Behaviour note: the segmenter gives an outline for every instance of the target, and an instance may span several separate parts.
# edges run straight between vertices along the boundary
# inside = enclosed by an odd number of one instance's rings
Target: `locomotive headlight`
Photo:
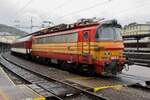
[[[111,52],[104,52],[104,55],[109,56],[111,55]]]
[[[112,57],[111,56],[111,60],[114,60],[119,58],[116,56]]]

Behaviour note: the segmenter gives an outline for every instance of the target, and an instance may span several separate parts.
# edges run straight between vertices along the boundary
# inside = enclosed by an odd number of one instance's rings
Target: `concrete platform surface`
[[[31,89],[25,85],[15,85],[7,75],[1,67],[0,68],[0,100],[45,100],[45,98],[35,92]]]

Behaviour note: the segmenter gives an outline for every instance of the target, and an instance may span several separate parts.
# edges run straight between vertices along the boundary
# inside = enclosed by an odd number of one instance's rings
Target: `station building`
[[[9,51],[10,49],[10,44],[18,38],[20,37],[20,36],[8,34],[0,34],[0,53]]]
[[[142,52],[140,51],[144,52],[142,51],[146,52],[144,51],[149,52],[150,50],[150,44],[149,46],[150,38],[150,22],[149,24],[148,22],[144,24],[132,23],[129,24],[124,26],[122,30],[122,34],[124,38],[125,51],[138,51]]]
[[[134,36],[146,35],[150,34],[150,22],[148,22],[144,24],[132,23],[129,24],[124,26],[122,30],[122,35],[125,36],[130,36],[128,37],[133,36]],[[144,42],[149,42],[150,41],[150,37],[146,37],[146,36],[143,38],[143,37],[139,39],[139,41]],[[127,41],[130,42],[134,41],[132,42],[136,42],[133,40],[131,41]],[[126,40],[125,42],[127,42]]]
[[[150,34],[150,23],[141,24],[135,23],[130,23],[132,24],[125,25],[122,30],[122,32],[123,36],[129,35],[127,36],[133,35],[146,34]]]

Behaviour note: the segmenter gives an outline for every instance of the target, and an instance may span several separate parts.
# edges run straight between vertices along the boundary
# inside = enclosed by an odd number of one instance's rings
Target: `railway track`
[[[42,73],[42,71],[46,71],[48,70],[42,70],[45,69],[45,68],[41,66],[39,67],[36,63],[35,66],[41,70],[40,72],[38,69],[31,68],[32,64],[34,66],[34,64],[29,62],[30,63],[28,63],[24,60],[23,59],[24,64],[18,61],[20,60],[16,58],[16,62],[15,60],[10,60],[8,56],[10,56],[11,55],[7,55],[3,56],[4,61],[5,60],[9,60],[6,62],[13,63],[13,65],[17,66],[37,75],[42,76],[42,79],[45,79],[49,81],[54,80],[55,82],[55,80],[61,83],[65,84],[70,87],[75,88],[79,91],[75,92],[77,91],[73,92],[69,90],[65,90],[71,92],[62,92],[63,89],[59,91],[62,91],[58,93],[63,93],[63,95],[58,96],[60,97],[64,98],[62,99],[70,98],[66,100],[69,100],[75,98],[75,99],[78,98],[82,97],[85,98],[80,100],[93,100],[93,97],[96,99],[97,100],[95,97],[100,96],[100,98],[98,98],[98,100],[104,99],[108,99],[115,100],[119,98],[117,97],[120,97],[120,100],[126,100],[127,98],[131,99],[136,98],[137,100],[141,100],[140,95],[139,97],[134,94],[143,95],[143,93],[141,93],[141,89],[143,91],[144,89],[145,97],[150,93],[148,92],[150,91],[146,91],[146,94],[145,91],[146,90],[148,90],[149,85],[142,85],[146,83],[142,83],[144,82],[148,82],[146,78],[146,80],[141,77],[137,77],[133,75],[129,75],[123,74],[120,76],[116,78],[110,79],[104,79],[98,78],[98,83],[99,81],[100,83],[98,86],[98,90],[99,89],[95,94],[94,92],[94,97],[93,95],[93,91],[89,87],[84,84],[77,83],[73,81],[74,82],[69,81],[65,81],[60,79],[58,79],[52,76],[48,76],[49,74],[45,72],[46,73]],[[39,85],[38,82],[30,85],[29,86],[29,87],[34,89],[34,88],[38,90],[37,93],[40,89],[37,88],[42,88],[44,92],[46,89],[46,93],[43,92],[43,94],[47,94],[50,93],[50,95],[49,97],[53,98],[57,97],[57,95],[55,95],[54,91],[51,93],[50,89],[47,90],[48,87],[52,87],[50,86],[54,84],[52,83],[48,83],[46,82],[42,83],[41,81]],[[108,85],[112,85],[113,82],[118,82],[122,81],[123,88],[120,92],[119,90],[119,95],[118,94],[118,90],[112,89],[115,87],[116,89],[116,86],[110,86]],[[87,83],[91,83],[90,86],[92,83],[92,79],[95,81],[97,78],[92,78],[88,81],[83,79],[84,80],[78,80],[76,81],[81,81],[81,83],[85,81]],[[127,82],[127,85],[124,81],[120,80],[120,79],[125,78],[129,80],[135,80],[132,82]],[[91,95],[92,93],[92,96],[87,95],[85,95],[87,91]],[[108,93],[110,92],[109,89],[111,89],[115,92],[112,93]],[[25,64],[29,64],[31,64],[30,68],[29,66]],[[103,85],[104,84],[106,85],[102,86],[101,85],[101,81]],[[57,91],[57,88],[55,88],[55,91]],[[129,92],[125,93],[123,93],[127,91]],[[52,94],[55,96],[51,96]],[[42,67],[42,69],[39,68]],[[83,92],[84,90],[85,94]],[[125,95],[128,94],[128,96]],[[10,58],[13,59],[15,58]],[[96,84],[95,82],[93,83]],[[59,77],[61,77],[60,75]],[[81,93],[80,91],[81,89]],[[92,99],[90,99],[91,97]],[[108,84],[109,83],[111,84]]]
[[[86,90],[84,87],[80,88],[75,86],[76,85],[66,83],[55,79],[51,79],[31,71],[26,69],[11,62],[7,61],[7,59],[6,59],[1,56],[0,59],[1,64],[6,68],[14,73],[18,76],[22,78],[32,84],[27,85],[32,89],[45,97],[47,97],[48,100],[50,99],[59,100],[69,100],[76,99],[74,98],[81,100],[79,99],[86,100],[106,100],[107,98],[100,96],[98,96],[91,92],[87,91]]]
[[[127,56],[126,57],[130,58],[127,60],[130,60],[128,61],[138,65],[142,65],[145,66],[150,67],[150,62],[149,57],[150,59],[150,53],[145,51],[141,52],[143,51],[139,52],[136,51],[132,52],[127,52],[123,53]]]

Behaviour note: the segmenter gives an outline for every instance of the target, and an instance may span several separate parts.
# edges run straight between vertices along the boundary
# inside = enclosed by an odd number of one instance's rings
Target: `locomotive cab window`
[[[102,40],[109,40],[122,41],[121,30],[120,28],[114,27],[100,27],[102,28],[98,28],[97,32],[95,36],[95,37],[97,41]]]

